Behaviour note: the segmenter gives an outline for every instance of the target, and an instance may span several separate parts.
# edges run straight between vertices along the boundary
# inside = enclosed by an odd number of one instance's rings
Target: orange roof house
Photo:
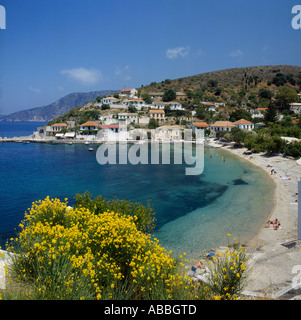
[[[149,111],[151,114],[165,114],[165,111],[160,109],[153,109]]]
[[[241,119],[233,123],[235,124],[250,125],[254,123],[251,123],[251,122],[244,119]]]
[[[193,122],[193,125],[198,128],[203,128],[201,129],[206,128],[207,128],[210,126],[205,122]]]
[[[212,127],[216,127],[227,128],[231,128],[236,127],[232,122],[228,121],[218,121],[213,124],[209,126]]]
[[[100,124],[97,123],[92,121],[87,121],[89,122],[84,122],[86,123],[79,125],[82,127],[101,127]]]
[[[254,123],[251,122],[244,119],[241,119],[233,123],[238,127],[238,128],[251,131],[252,130],[253,130],[255,126]]]
[[[52,127],[65,127],[69,126],[65,123],[56,123],[52,125],[50,126]]]

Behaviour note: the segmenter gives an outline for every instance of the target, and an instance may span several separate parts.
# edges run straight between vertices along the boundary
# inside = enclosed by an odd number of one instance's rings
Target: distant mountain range
[[[19,111],[6,116],[0,116],[0,121],[29,121],[44,122],[48,122],[57,117],[64,114],[72,109],[77,106],[84,106],[87,102],[92,101],[98,96],[103,97],[112,94],[116,92],[116,90],[104,90],[100,91],[95,91],[84,93],[72,93],[66,96],[51,104],[42,107],[38,107],[31,109]]]

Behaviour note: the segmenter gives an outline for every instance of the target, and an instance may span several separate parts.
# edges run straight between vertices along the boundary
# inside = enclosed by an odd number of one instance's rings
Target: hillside
[[[16,112],[4,117],[0,118],[0,121],[34,121],[47,122],[57,117],[66,113],[72,109],[77,106],[84,106],[88,102],[94,100],[98,96],[103,97],[110,94],[116,92],[112,90],[103,90],[101,91],[94,91],[86,93],[72,93],[64,97],[53,103],[46,106],[25,110],[20,111]]]
[[[203,86],[208,86],[208,81],[213,80],[218,81],[218,87],[225,88],[241,87],[258,85],[259,83],[263,83],[267,84],[272,81],[275,76],[280,73],[286,75],[291,75],[295,80],[300,79],[301,70],[301,66],[281,65],[272,65],[270,66],[260,66],[228,69],[206,73],[196,75],[172,80],[168,79],[159,83],[154,82],[149,85],[142,88],[141,91],[146,92],[157,92],[166,89],[173,89],[177,91],[182,91],[186,89],[193,89],[200,88]]]

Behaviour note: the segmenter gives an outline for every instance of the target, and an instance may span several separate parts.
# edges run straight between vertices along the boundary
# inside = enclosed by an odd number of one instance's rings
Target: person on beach
[[[201,261],[197,263],[191,267],[192,271],[196,271],[197,268],[204,269],[206,269],[203,265]]]

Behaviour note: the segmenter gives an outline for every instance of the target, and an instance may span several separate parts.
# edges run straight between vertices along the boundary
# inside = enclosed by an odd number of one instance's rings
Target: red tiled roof
[[[210,126],[214,127],[236,127],[232,122],[228,121],[218,121],[216,122]]]
[[[98,123],[90,121],[87,122],[83,123],[85,124],[81,124],[81,126],[96,126],[100,127],[100,125]]]
[[[207,128],[209,125],[205,122],[195,122],[193,123],[196,127],[201,128]]]
[[[236,124],[247,124],[249,125],[254,124],[244,119],[241,119],[233,123]]]
[[[119,92],[129,92],[134,89],[124,89]]]
[[[50,126],[52,126],[52,127],[56,126],[57,127],[67,127],[67,124],[63,123],[56,123]]]
[[[164,110],[160,110],[154,109],[156,110],[150,110],[150,113],[165,113],[165,111]]]

